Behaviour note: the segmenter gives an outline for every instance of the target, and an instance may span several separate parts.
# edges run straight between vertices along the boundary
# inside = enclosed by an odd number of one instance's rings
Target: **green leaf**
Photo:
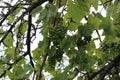
[[[51,46],[51,47],[48,51],[50,57],[55,55],[56,53],[56,47],[55,46]]]
[[[89,56],[87,57],[88,59],[88,64],[89,68],[88,71],[90,70],[90,66],[92,69],[92,65],[93,67],[96,62],[97,58],[96,56]]]
[[[4,34],[4,33],[3,29],[0,29],[0,34],[1,32],[0,37],[1,38]],[[2,35],[2,33],[3,33],[3,34]]]
[[[4,73],[4,70],[6,70],[6,67],[1,64],[0,65],[0,75]]]
[[[95,15],[94,16],[100,19],[100,20],[104,18],[103,17],[100,13],[96,12],[98,13],[93,12],[91,13]]]
[[[120,23],[120,12],[117,12],[119,13],[115,13],[117,14],[113,16],[114,20],[113,19],[113,24],[117,26],[118,25],[119,27]]]
[[[102,3],[104,3],[108,0],[101,0]]]
[[[36,48],[36,49],[32,51],[34,61],[35,60],[39,60],[40,59],[40,55],[41,57],[44,53],[43,48]]]
[[[32,2],[36,2],[38,0],[32,0]]]
[[[113,29],[110,17],[106,17],[104,18],[103,18],[101,23],[99,27],[101,29],[103,29],[106,36],[106,37],[109,36],[114,36],[115,35],[114,28]]]
[[[101,21],[100,19],[91,15],[88,17],[89,22],[87,22],[91,24],[97,29],[98,29]]]
[[[7,46],[8,47],[9,47],[13,46],[13,42],[12,35],[10,32],[5,39],[4,42]]]
[[[7,75],[8,75],[10,79],[14,80],[18,79],[16,80],[23,79],[28,79],[30,75],[31,75],[33,70],[32,66],[31,66],[28,64],[24,64],[23,68],[21,65],[18,65],[14,66],[13,71],[12,69],[12,73],[11,71],[7,71]]]
[[[97,11],[98,8],[98,0],[89,0],[89,4],[90,2]]]
[[[18,74],[24,72],[23,71],[23,69],[21,65],[18,65],[14,66],[13,72],[14,72],[16,76],[20,77],[20,74]],[[21,78],[23,77],[22,75]],[[18,73],[18,72],[19,72],[20,73]]]
[[[29,77],[32,73],[34,69],[33,69],[31,65],[27,64],[24,64],[23,71],[20,75],[20,77],[23,77],[27,79],[28,77],[29,79]]]
[[[67,80],[67,76],[68,76],[66,72],[62,72],[64,73],[61,73],[55,76],[52,80]]]
[[[95,54],[96,57],[97,55],[97,58],[102,58],[103,54],[103,52],[99,50],[97,50]]]
[[[70,48],[74,48],[76,45],[75,41],[77,40],[77,35],[73,35],[75,36],[68,36],[62,40],[62,43],[61,41],[60,47],[66,51]]]
[[[112,16],[114,7],[114,4],[112,2],[111,5],[108,5],[107,12],[107,16]]]
[[[0,56],[0,65],[6,64],[10,63],[7,61],[9,61],[6,57],[2,56]]]
[[[61,6],[64,6],[66,1],[65,0],[61,0]]]
[[[81,23],[71,22],[70,21],[68,28],[68,30],[73,31],[75,31],[77,29],[80,24]]]
[[[42,6],[38,6],[37,8],[33,9],[31,14],[34,16],[37,14],[41,14],[40,13],[42,9]],[[36,1],[38,0],[34,0],[34,2]]]
[[[22,24],[21,29],[21,33],[24,34],[27,30],[27,26],[28,24],[25,20]]]
[[[5,50],[6,60],[9,61],[14,59],[14,53],[15,47],[10,47],[12,48],[8,48]],[[17,57],[17,54],[16,55]]]
[[[83,25],[79,26],[79,30],[78,28],[79,31],[79,34],[82,36],[91,36],[92,33],[94,29],[94,26],[91,24],[84,24],[86,25],[81,26]]]
[[[69,18],[74,18],[72,19],[76,22],[80,22],[84,16],[88,14],[89,10],[89,6],[87,5],[86,1],[78,0],[74,0],[76,1],[69,0],[68,3],[68,12]]]
[[[70,47],[71,43],[71,42],[68,38],[64,38],[62,41],[61,45],[60,46],[61,48],[66,50]]]
[[[7,72],[6,73],[11,80],[16,80],[17,78],[17,76],[13,73],[12,72],[7,70]]]
[[[67,78],[69,79],[67,80],[72,80],[76,77],[79,72],[77,68],[75,68],[74,71],[69,71],[69,74]]]
[[[15,16],[12,14],[13,15],[9,15],[8,18],[8,22],[11,23],[14,21]]]
[[[5,4],[5,6],[1,7],[0,14],[0,38],[5,40],[0,42],[0,73],[1,79],[8,78],[11,80],[27,80],[31,79],[31,77],[35,76],[36,80],[40,77],[40,70],[42,70],[42,76],[41,80],[53,78],[50,80],[73,80],[79,76],[78,80],[88,80],[94,72],[98,72],[107,64],[112,61],[115,61],[115,57],[119,55],[120,51],[120,5],[119,0],[33,0],[29,3],[30,0],[18,0],[14,2],[16,0],[8,0],[11,2],[3,2],[6,0],[0,0],[0,4]],[[27,33],[28,25],[28,21],[25,20],[28,15],[29,11],[32,16],[33,20],[32,24],[36,26],[32,26],[31,33],[31,44],[37,42],[33,40],[42,37],[36,34],[42,35],[43,40],[37,43],[38,47],[31,52],[32,60],[34,63],[35,68],[34,69],[28,61],[29,54],[26,53],[26,42],[25,44]],[[119,80],[119,75],[120,70],[119,68],[120,66],[117,60],[114,66],[113,64],[113,69],[109,71],[111,74],[107,73],[105,76],[109,79],[115,80],[117,79]],[[103,30],[103,32],[100,31],[100,36],[93,31],[98,30]],[[101,12],[107,11],[106,17],[103,17]],[[94,34],[102,39],[101,43],[98,37],[94,39],[93,36]],[[93,79],[98,80],[99,74]],[[91,13],[91,7],[96,10]],[[102,11],[98,11],[100,6],[104,9],[100,10]],[[48,72],[49,73],[48,77],[46,73],[44,75],[44,72]],[[100,47],[96,49],[96,45],[99,45]],[[85,20],[85,23],[82,23],[81,21]],[[38,21],[34,23],[34,19]],[[5,72],[5,75],[1,75]],[[15,60],[15,56],[16,58],[16,63]],[[18,6],[16,7],[16,3]],[[7,13],[5,12],[7,9]],[[103,41],[103,37],[105,37],[104,39]],[[98,43],[95,42],[98,41]],[[35,46],[30,46],[33,47]],[[114,73],[113,70],[114,69]]]
[[[42,48],[44,44],[44,41],[39,41],[38,46],[40,48]]]
[[[57,7],[55,5],[47,4],[43,10],[42,9],[40,16],[39,14],[39,18],[36,23],[40,23],[41,21],[46,24],[46,23],[50,23],[52,20],[54,16],[55,18],[55,16],[57,12]]]

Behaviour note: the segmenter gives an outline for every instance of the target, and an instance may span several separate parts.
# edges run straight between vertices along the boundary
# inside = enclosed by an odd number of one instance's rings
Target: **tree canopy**
[[[7,78],[11,80],[69,80],[120,80],[120,0],[0,0],[0,79]],[[36,48],[32,49],[33,48],[32,44],[36,44],[36,40],[39,41]],[[105,12],[103,16],[103,11]]]

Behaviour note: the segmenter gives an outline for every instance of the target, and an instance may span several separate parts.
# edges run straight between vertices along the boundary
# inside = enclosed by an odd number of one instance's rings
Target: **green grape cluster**
[[[51,69],[55,69],[55,67],[57,60],[59,63],[62,59],[64,51],[63,50],[59,48],[60,49],[56,49],[56,53],[52,56],[49,56],[48,59],[49,64]]]
[[[57,61],[61,61],[63,56],[64,51],[60,49],[57,49],[56,52],[57,53],[53,56],[55,56]]]
[[[61,26],[57,26],[55,27],[51,27],[49,30],[49,38],[52,43],[53,41],[53,45],[55,48],[56,49],[54,55],[48,57],[48,62],[50,66],[51,69],[54,69],[56,64],[56,62],[60,62],[62,59],[64,51],[60,48],[60,44],[63,38],[65,38],[66,33],[67,31],[67,27]]]
[[[78,38],[77,43],[78,48],[82,47],[83,46],[88,45],[86,44],[90,42],[92,37],[90,36],[84,36],[84,39],[81,38],[83,37]]]
[[[48,57],[48,61],[50,68],[51,69],[55,69],[56,61],[53,55],[52,57],[50,56]]]
[[[57,46],[59,45],[62,40],[65,36],[67,29],[66,27],[62,26],[58,26],[56,27],[51,27],[49,30],[49,37],[51,41],[51,43],[52,41],[54,45]]]
[[[86,43],[89,43],[90,42],[92,37],[90,36],[85,36],[84,39]]]

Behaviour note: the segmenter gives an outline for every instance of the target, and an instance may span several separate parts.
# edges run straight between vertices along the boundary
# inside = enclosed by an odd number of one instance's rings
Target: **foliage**
[[[9,0],[6,3],[5,0],[0,0],[0,55],[0,79],[7,78],[7,77],[11,80],[47,80],[46,74],[49,73],[49,79],[52,80],[110,80],[119,80],[120,78],[120,20],[120,0],[18,0],[16,3],[15,0]],[[36,41],[40,40],[35,49],[32,45],[36,43]],[[38,39],[38,34],[41,35],[41,40]],[[105,17],[102,12],[107,12]],[[100,5],[102,8],[102,10],[99,10]],[[90,9],[92,8],[96,9],[93,11]],[[97,35],[93,35],[94,32]],[[97,44],[100,47],[96,47]]]

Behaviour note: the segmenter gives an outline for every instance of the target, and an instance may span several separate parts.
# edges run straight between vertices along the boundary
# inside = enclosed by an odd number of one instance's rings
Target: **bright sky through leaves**
[[[43,80],[47,79],[52,80],[106,80],[118,80],[120,79],[119,75],[120,69],[119,70],[120,64],[119,65],[120,57],[120,53],[119,55],[120,49],[120,23],[120,4],[119,0],[0,0],[0,58],[0,79],[21,80],[29,79],[32,80]]]

